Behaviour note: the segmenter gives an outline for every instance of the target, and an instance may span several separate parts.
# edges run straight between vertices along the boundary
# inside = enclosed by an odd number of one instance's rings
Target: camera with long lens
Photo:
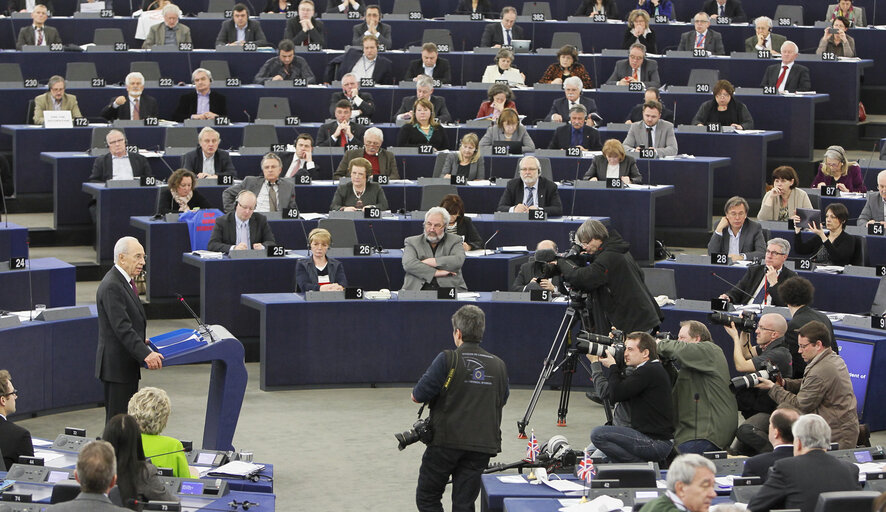
[[[780,375],[780,371],[777,366],[770,361],[767,360],[763,362],[764,368],[759,371],[733,378],[730,385],[731,389],[736,390],[740,390],[753,387],[760,382],[761,379],[767,379],[773,381]]]
[[[413,425],[411,429],[394,435],[398,442],[398,449],[401,451],[410,445],[420,441],[427,445],[429,445],[433,439],[433,433],[430,422],[430,418],[418,419]]]
[[[757,325],[757,318],[755,314],[746,310],[739,316],[730,315],[723,312],[711,312],[708,317],[711,322],[719,325],[728,326],[733,322],[739,331],[750,332],[755,332]]]
[[[612,355],[616,361],[617,368],[621,370],[625,367],[624,354],[625,347],[624,342],[625,336],[623,331],[616,330],[612,331],[611,337],[596,334],[583,330],[578,333],[574,346],[569,350],[578,354],[587,354],[602,357],[606,357],[607,353]]]

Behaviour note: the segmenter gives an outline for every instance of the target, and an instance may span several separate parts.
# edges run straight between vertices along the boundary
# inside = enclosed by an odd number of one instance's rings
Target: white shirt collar
[[[127,283],[131,281],[133,278],[121,267],[117,264],[114,264],[115,268],[122,274],[124,278]]]

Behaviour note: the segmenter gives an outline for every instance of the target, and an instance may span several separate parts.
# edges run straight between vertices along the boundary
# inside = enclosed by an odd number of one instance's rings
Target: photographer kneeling
[[[610,462],[630,462],[663,461],[673,448],[674,414],[671,398],[671,380],[657,357],[655,338],[644,332],[632,332],[626,338],[623,358],[626,365],[636,370],[629,375],[624,375],[611,366],[617,362],[612,352],[608,351],[599,360],[602,365],[612,369],[608,379],[608,397],[611,402],[629,402],[631,427],[606,425],[595,427],[591,433],[591,441],[596,448],[604,453]]]
[[[831,350],[833,341],[827,328],[822,322],[812,321],[803,326],[798,333],[798,341],[799,351],[807,365],[802,379],[779,379],[775,382],[761,377],[755,387],[768,391],[768,395],[778,404],[785,403],[797,408],[802,414],[816,413],[826,420],[831,429],[831,442],[837,442],[840,449],[851,449],[857,446],[859,430],[856,401],[846,364],[843,359]]]
[[[490,457],[501,451],[501,412],[509,394],[507,371],[503,360],[479,347],[485,328],[485,313],[475,305],[465,305],[452,315],[453,338],[457,349],[440,352],[413,390],[412,399],[416,403],[430,402],[429,436],[420,436],[428,445],[422,459],[416,492],[416,503],[419,511],[442,511],[441,501],[448,479],[452,476],[452,502],[454,511],[472,510],[480,491],[482,473],[487,467]],[[399,434],[402,450],[405,445]],[[416,435],[410,441],[419,440]]]
[[[734,323],[724,326],[725,330],[733,340],[733,360],[736,370],[743,373],[765,372],[762,376],[772,378],[771,373],[779,372],[785,378],[792,378],[791,355],[787,347],[784,336],[787,330],[787,322],[784,317],[776,313],[762,315],[756,327],[756,348],[751,344],[749,332],[743,329],[740,334]],[[735,450],[742,455],[754,455],[771,450],[768,434],[769,417],[777,405],[765,391],[753,387],[755,374],[734,380],[733,386],[740,411],[745,419],[736,432]]]

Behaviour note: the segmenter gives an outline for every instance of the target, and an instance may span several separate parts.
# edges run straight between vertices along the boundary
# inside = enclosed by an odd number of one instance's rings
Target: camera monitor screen
[[[204,483],[200,482],[188,481],[183,481],[179,492],[182,494],[193,495],[199,495],[203,494]]]
[[[868,451],[858,451],[854,452],[854,456],[857,462],[860,463],[873,462],[872,454]]]
[[[200,452],[197,456],[196,464],[203,465],[211,465],[215,462],[216,455],[215,453],[207,452]]]

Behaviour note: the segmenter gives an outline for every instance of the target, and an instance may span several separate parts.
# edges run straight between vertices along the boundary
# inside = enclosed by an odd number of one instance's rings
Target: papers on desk
[[[64,453],[36,449],[34,456],[38,458],[42,458],[44,462],[44,466],[54,467],[51,462],[65,457]]]
[[[845,198],[855,198],[859,199],[864,198],[866,197],[866,193],[858,192],[848,192],[840,191],[840,197]]]
[[[246,478],[255,474],[264,469],[264,465],[251,463],[240,461],[233,461],[208,472],[207,476],[224,477],[233,477]]]
[[[604,495],[584,503],[576,502],[561,508],[558,510],[571,512],[576,511],[603,512],[607,512],[613,510],[622,510],[624,506],[624,501]]]
[[[511,484],[518,483],[516,484],[524,483],[528,483],[528,482],[523,475],[508,475],[504,476],[498,476],[499,481],[503,483]]]
[[[300,212],[300,217],[305,220],[316,220],[328,218],[328,214],[322,213],[310,213]]]
[[[659,159],[662,160],[666,160],[687,159],[694,159],[695,157],[694,155],[688,154],[677,154],[679,155],[668,156],[664,156]]]
[[[203,259],[222,259],[224,255],[220,252],[211,251],[205,250],[198,250],[192,252],[192,254],[199,257]]]
[[[466,251],[465,254],[468,257],[479,257],[494,254],[494,251],[490,249],[479,249],[475,250]]]
[[[584,486],[576,481],[568,480],[557,480],[543,479],[542,483],[560,492],[584,492]]]
[[[48,447],[52,446],[53,442],[54,441],[36,438],[32,438],[32,443],[33,447],[37,448],[42,447]]]
[[[740,260],[738,261],[733,262],[733,266],[738,266],[747,268],[754,262],[751,260]]]
[[[473,180],[467,182],[468,187],[469,186],[476,187],[486,186],[490,186],[492,185],[491,181],[487,180]]]
[[[761,134],[765,132],[765,130],[750,129],[744,130],[740,130],[736,129],[735,132],[739,134]]]
[[[844,269],[844,266],[830,265],[817,265],[814,270],[814,272],[821,273],[831,274],[835,274],[842,273]]]
[[[854,463],[859,469],[859,481],[861,482],[866,480],[866,473],[877,473],[882,472],[886,469],[886,465],[881,464],[873,462],[867,462],[863,463]]]
[[[528,247],[524,245],[522,246],[518,246],[505,246],[499,247],[499,251],[503,253],[525,253],[529,252]]]

